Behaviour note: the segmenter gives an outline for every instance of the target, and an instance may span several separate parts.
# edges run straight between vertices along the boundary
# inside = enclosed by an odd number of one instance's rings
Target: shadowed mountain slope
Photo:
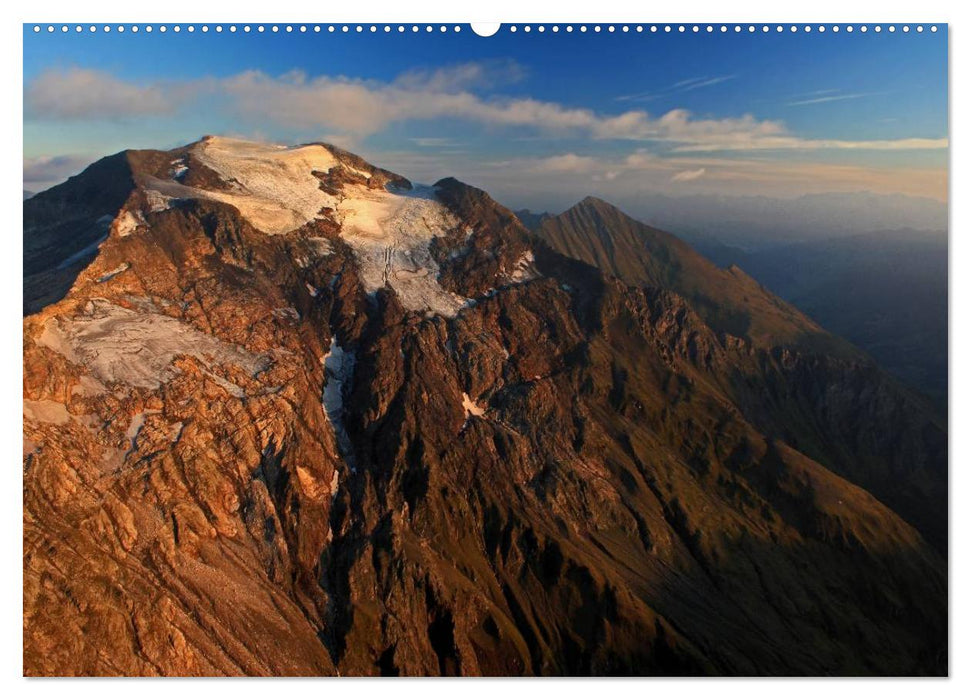
[[[723,264],[737,263],[767,287],[799,307],[827,329],[846,338],[873,356],[886,370],[936,401],[942,413],[946,413],[948,370],[948,240],[945,232],[897,230],[790,244],[748,251],[701,241],[701,250]]]

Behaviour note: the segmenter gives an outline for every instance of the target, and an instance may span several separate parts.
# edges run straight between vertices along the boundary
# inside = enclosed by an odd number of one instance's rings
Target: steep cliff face
[[[944,673],[946,669],[946,563],[914,528],[858,484],[856,469],[892,482],[899,470],[944,471],[943,433],[876,371],[819,355],[763,347],[712,329],[680,295],[656,285],[636,288],[551,250],[484,193],[449,179],[425,188],[320,143],[286,149],[211,137],[180,150],[115,155],[132,183],[117,209],[46,223],[47,269],[86,241],[88,219],[108,217],[107,237],[60,298],[24,320],[24,668],[28,675],[125,674],[467,674]],[[38,196],[25,202],[26,236],[40,229]],[[68,185],[97,189],[101,171],[88,170]],[[67,202],[71,191],[53,189],[46,200]]]

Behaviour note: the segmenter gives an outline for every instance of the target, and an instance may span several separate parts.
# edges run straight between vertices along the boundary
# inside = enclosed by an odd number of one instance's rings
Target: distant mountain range
[[[28,675],[945,675],[948,669],[947,424],[926,400],[887,375],[869,356],[825,329],[737,268],[719,268],[688,245],[592,197],[556,217],[537,217],[535,234],[486,193],[449,177],[424,187],[325,143],[287,147],[210,137],[171,151],[127,151],[104,158],[65,183],[24,201],[24,673]]]

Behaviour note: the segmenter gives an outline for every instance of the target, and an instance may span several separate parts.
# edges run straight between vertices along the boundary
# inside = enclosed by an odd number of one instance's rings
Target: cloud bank
[[[28,117],[61,120],[120,119],[135,117],[166,115],[173,114],[189,95],[186,90],[186,84],[139,84],[118,79],[105,72],[74,67],[64,70],[51,70],[43,73],[29,83],[25,91],[25,111]]]
[[[117,120],[169,115],[192,107],[196,100],[205,97],[215,108],[257,123],[300,129],[314,129],[355,139],[379,133],[395,123],[453,119],[496,128],[527,128],[546,135],[620,141],[653,142],[674,152],[755,151],[778,150],[920,150],[948,148],[948,139],[909,138],[874,140],[807,139],[789,132],[782,122],[758,119],[751,114],[720,118],[702,118],[680,108],[656,116],[638,109],[609,114],[523,97],[482,96],[475,91],[521,79],[523,71],[515,62],[485,62],[464,64],[431,71],[406,71],[390,82],[292,72],[276,76],[254,70],[219,79],[143,84],[123,80],[105,72],[77,68],[47,71],[30,82],[24,94],[27,117],[39,120]],[[680,89],[692,89],[725,81],[732,76],[688,80]]]
[[[25,188],[40,190],[80,172],[96,159],[89,156],[79,155],[62,155],[60,156],[46,156],[25,158],[23,166],[23,179]]]

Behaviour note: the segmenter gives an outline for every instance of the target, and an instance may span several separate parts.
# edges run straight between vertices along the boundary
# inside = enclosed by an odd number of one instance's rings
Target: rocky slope
[[[128,152],[103,160],[71,181],[25,202],[26,306],[39,311],[24,319],[24,670],[27,675],[868,674],[946,673],[947,563],[925,538],[936,527],[903,519],[861,486],[860,474],[925,506],[919,475],[945,473],[945,430],[863,359],[829,356],[728,334],[661,280],[634,287],[550,249],[484,193],[450,179],[422,188],[330,146],[273,147],[212,137],[172,152]]]
[[[787,441],[880,496],[943,550],[947,534],[946,509],[941,508],[947,497],[947,475],[944,469],[946,422],[926,399],[894,384],[856,348],[824,330],[795,307],[780,300],[734,264],[721,269],[674,236],[636,221],[606,202],[590,196],[561,214],[530,219],[532,230],[555,251],[590,264],[629,283],[665,288],[678,292],[726,343],[739,336],[764,358],[754,400],[746,399],[747,388],[736,386],[734,398],[747,407],[747,415],[759,415],[759,425],[786,436]],[[818,439],[820,420],[825,421],[824,433],[839,436],[835,442]],[[892,447],[885,437],[899,430],[908,432],[908,438],[894,438]],[[915,424],[901,414],[901,409],[919,416]],[[915,451],[905,446],[910,440],[923,444]],[[862,443],[845,453],[844,444],[854,442]],[[768,399],[766,392],[777,392],[782,400]],[[875,426],[872,432],[860,433],[863,425]]]

